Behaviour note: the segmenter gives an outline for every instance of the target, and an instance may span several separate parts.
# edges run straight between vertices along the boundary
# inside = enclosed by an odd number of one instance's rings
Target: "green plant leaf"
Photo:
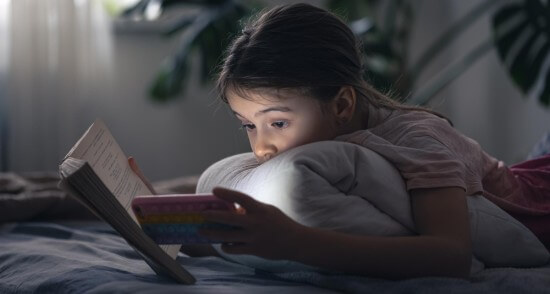
[[[210,80],[228,42],[231,35],[235,34],[238,28],[238,21],[251,12],[234,1],[228,0],[224,1],[218,0],[216,1],[210,1],[210,5],[205,5],[189,24],[185,24],[186,20],[181,21],[185,28],[182,35],[182,40],[179,49],[174,58],[170,58],[160,70],[149,91],[153,100],[161,102],[165,102],[177,97],[184,90],[184,86],[188,76],[188,64],[189,56],[194,53],[199,53],[201,60],[201,69],[200,76],[203,84]],[[191,50],[196,48],[200,51]],[[224,25],[230,23],[235,25]]]
[[[526,0],[521,3],[515,3],[504,6],[496,13],[493,19],[493,30],[494,40],[498,54],[506,67],[514,83],[519,87],[522,92],[527,94],[540,84],[541,91],[537,93],[539,102],[547,107],[550,106],[550,80],[548,68],[543,72],[543,65],[546,60],[550,58],[550,7],[547,1],[536,0]]]
[[[380,0],[329,0],[326,4],[327,9],[339,16],[346,21],[352,21],[374,13],[373,6]]]
[[[185,80],[188,70],[187,60],[177,61],[173,58],[168,58],[162,65],[153,82],[149,89],[149,96],[156,102],[166,102],[182,91]]]
[[[401,77],[405,66],[401,55],[393,44],[393,38],[382,31],[374,24],[368,31],[358,36],[362,42],[363,60],[365,68],[364,74],[364,78],[376,88],[383,92],[389,91]],[[401,89],[394,89],[397,93],[399,95]]]
[[[208,25],[197,37],[194,41],[194,44],[200,53],[201,59],[201,82],[204,85],[211,81],[214,77],[224,51],[232,38],[239,28],[239,20],[248,14],[247,10],[242,9],[238,6],[233,6],[223,13],[223,17],[217,18]]]

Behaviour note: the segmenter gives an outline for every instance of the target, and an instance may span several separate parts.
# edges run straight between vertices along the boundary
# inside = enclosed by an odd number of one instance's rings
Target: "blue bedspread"
[[[363,293],[473,293],[485,292],[504,293],[550,293],[550,266],[530,269],[517,269],[505,268],[484,270],[469,281],[441,278],[427,278],[398,281],[391,281],[351,276],[326,275],[314,272],[295,272],[276,275],[259,271],[215,257],[193,258],[180,254],[178,261],[198,279],[195,285],[181,285],[156,275],[122,238],[104,222],[67,222],[63,223],[27,222],[0,225],[0,293],[182,293],[331,293],[340,292]]]

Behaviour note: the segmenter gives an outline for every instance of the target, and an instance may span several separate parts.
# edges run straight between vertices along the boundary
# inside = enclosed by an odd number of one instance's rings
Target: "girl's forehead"
[[[304,95],[298,91],[293,91],[289,89],[275,90],[269,89],[265,91],[261,90],[247,90],[243,93],[240,91],[228,91],[226,95],[229,105],[234,111],[245,110],[250,110],[268,107],[279,106],[283,106],[295,110],[306,108],[310,109],[315,106],[319,105],[318,101],[310,97]]]
[[[235,93],[227,93],[227,99],[230,106],[233,110],[241,111],[246,110],[254,111],[258,109],[269,107],[278,106],[285,106],[292,103],[292,99],[283,99],[262,93],[255,94],[250,92],[245,95],[239,95]]]
[[[253,101],[259,103],[268,103],[266,104],[276,103],[295,98],[303,98],[307,97],[303,90],[297,89],[285,88],[281,89],[275,88],[260,88],[252,89],[236,88],[226,90],[226,96],[228,100],[235,99],[243,99]]]

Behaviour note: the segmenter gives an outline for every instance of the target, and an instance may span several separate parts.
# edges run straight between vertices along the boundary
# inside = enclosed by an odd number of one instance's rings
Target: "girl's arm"
[[[293,221],[273,206],[261,203],[244,194],[230,190],[217,188],[212,192],[219,197],[239,204],[246,210],[246,214],[235,214],[211,211],[204,214],[208,220],[241,226],[242,230],[230,232],[212,231],[202,231],[204,235],[210,238],[224,240],[229,243],[222,246],[224,252],[236,254],[252,254],[271,259],[288,259],[333,270],[356,274],[388,278],[408,278],[426,276],[468,277],[471,263],[471,242],[468,212],[464,190],[456,188],[421,189],[411,191],[411,201],[415,223],[419,235],[406,237],[380,237],[353,235],[326,230],[306,227]]]

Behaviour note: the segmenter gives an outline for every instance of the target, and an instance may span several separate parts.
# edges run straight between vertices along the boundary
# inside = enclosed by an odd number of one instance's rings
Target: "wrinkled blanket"
[[[181,254],[176,259],[198,279],[196,285],[181,285],[156,275],[134,250],[105,222],[26,222],[0,225],[0,293],[194,293],[344,293],[434,293],[547,293],[550,288],[550,266],[529,269],[507,268],[486,269],[472,276],[470,281],[447,278],[424,278],[395,281],[345,275],[332,275],[309,271],[299,271],[275,274],[256,270],[251,267],[227,261],[218,257],[191,257]]]
[[[77,201],[58,188],[59,176],[54,172],[34,172],[30,173],[0,173],[0,223],[36,219],[97,219],[94,215]]]

